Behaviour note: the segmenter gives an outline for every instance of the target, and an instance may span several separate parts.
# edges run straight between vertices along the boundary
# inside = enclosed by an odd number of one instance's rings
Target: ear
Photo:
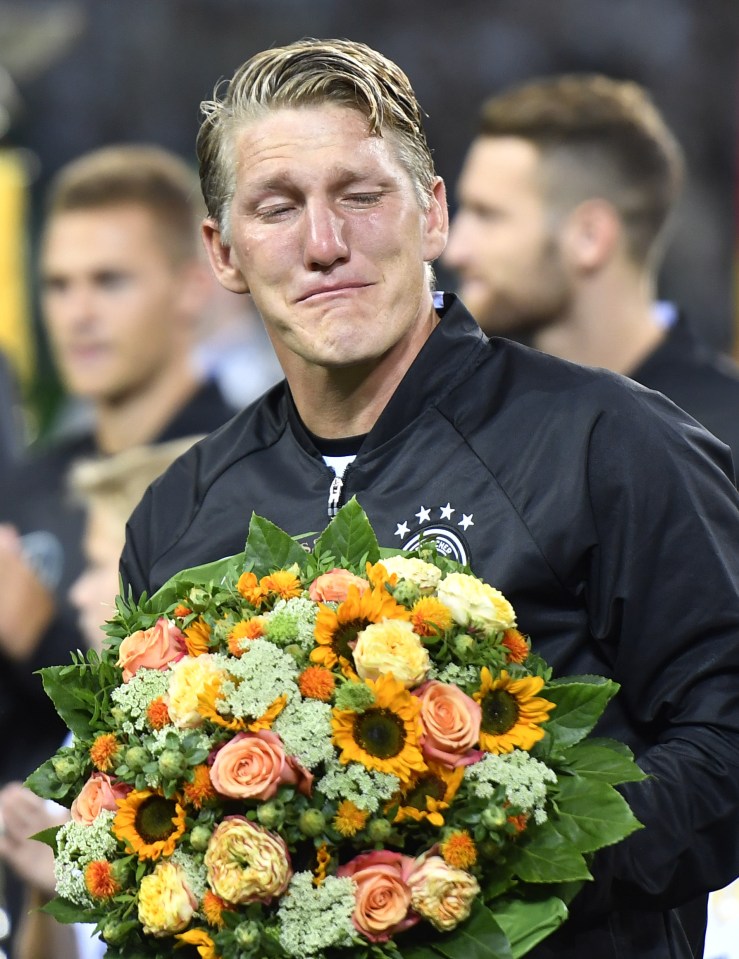
[[[207,218],[203,221],[201,232],[205,248],[212,268],[221,285],[234,293],[248,293],[249,289],[245,278],[233,255],[232,247],[223,241],[219,225],[213,218]]]
[[[615,207],[607,201],[599,198],[593,198],[580,203],[568,216],[562,232],[563,250],[573,267],[587,272],[598,270],[614,256],[618,249],[622,238],[623,226]]]
[[[424,214],[425,220],[425,228],[423,257],[425,262],[432,262],[440,256],[446,246],[449,230],[449,220],[445,184],[441,178],[437,177],[434,182],[428,207]]]

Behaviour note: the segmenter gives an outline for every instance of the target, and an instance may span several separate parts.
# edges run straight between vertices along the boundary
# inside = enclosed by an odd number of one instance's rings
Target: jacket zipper
[[[335,517],[339,510],[342,490],[344,484],[342,479],[335,475],[332,481],[329,489],[327,509],[329,518]]]

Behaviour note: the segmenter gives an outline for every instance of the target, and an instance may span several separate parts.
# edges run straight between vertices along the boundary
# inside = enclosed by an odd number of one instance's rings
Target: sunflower
[[[336,709],[332,711],[333,741],[341,749],[340,762],[358,761],[367,768],[397,776],[404,784],[416,773],[424,772],[427,767],[420,748],[421,726],[419,700],[408,692],[391,674],[381,676],[375,681],[367,680],[366,684],[374,694],[374,704],[362,712]]]
[[[196,928],[191,928],[184,932],[176,934],[174,938],[179,940],[184,943],[194,946],[198,954],[201,959],[219,959],[213,940],[204,930]]]
[[[427,820],[433,826],[440,827],[444,825],[442,811],[448,808],[459,788],[464,774],[464,768],[449,769],[431,760],[426,771],[413,776],[409,783],[401,790],[400,805],[394,819],[398,823],[408,820],[422,821]]]
[[[527,677],[513,680],[506,671],[502,670],[498,679],[494,680],[488,668],[484,666],[481,670],[481,687],[472,697],[481,705],[482,711],[480,746],[485,751],[497,754],[511,752],[515,747],[528,751],[545,735],[541,726],[548,718],[548,714],[555,704],[537,696],[544,685],[542,677]]]
[[[155,860],[162,856],[171,856],[178,841],[186,830],[185,810],[176,799],[168,799],[160,793],[147,789],[129,793],[125,799],[119,801],[119,808],[114,820],[112,830],[118,839],[125,843],[129,850],[137,854],[140,860]]]
[[[397,603],[382,586],[360,593],[356,586],[350,586],[346,600],[335,609],[325,604],[320,604],[315,625],[315,638],[318,646],[311,651],[310,657],[311,661],[330,669],[338,664],[346,678],[356,679],[353,664],[353,646],[359,633],[371,623],[377,623],[384,619],[409,620],[410,614],[407,609]]]

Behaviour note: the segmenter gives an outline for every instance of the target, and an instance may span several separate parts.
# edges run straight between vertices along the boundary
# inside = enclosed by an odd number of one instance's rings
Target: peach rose
[[[161,937],[182,931],[188,926],[197,906],[197,901],[186,883],[184,871],[181,867],[168,861],[164,861],[157,864],[153,872],[143,877],[139,885],[138,916],[146,934]]]
[[[390,673],[407,688],[418,686],[426,677],[430,664],[430,657],[419,636],[414,631],[412,623],[402,620],[384,619],[380,622],[370,624],[359,633],[353,652],[355,667],[358,674],[362,679],[376,680],[382,675]]]
[[[338,876],[352,878],[357,885],[356,902],[352,918],[355,928],[366,938],[373,942],[384,942],[399,932],[409,928],[419,921],[419,916],[411,913],[411,893],[409,878],[415,867],[415,861],[410,857],[388,850],[376,850],[361,854],[338,869]]]
[[[343,568],[335,568],[316,578],[309,587],[309,597],[315,602],[343,602],[347,599],[349,587],[355,585],[361,594],[369,587],[369,583],[365,580]]]
[[[460,869],[449,866],[440,855],[430,855],[419,860],[417,867],[409,878],[412,908],[441,931],[450,931],[469,916],[473,902],[480,892],[479,884],[474,876]]]
[[[424,732],[422,751],[426,759],[436,761],[450,769],[480,761],[484,752],[472,748],[478,743],[481,721],[481,706],[456,686],[432,680],[413,692],[422,705],[420,715]]]
[[[172,622],[161,616],[155,625],[145,630],[138,630],[122,640],[119,649],[119,657],[117,665],[123,668],[123,680],[126,684],[140,668],[145,668],[162,670],[171,662],[181,659],[186,653],[185,637],[178,627]]]
[[[268,730],[260,730],[255,733],[239,733],[217,752],[210,771],[211,781],[218,793],[229,798],[267,800],[273,796],[281,785],[293,785],[305,795],[310,795],[313,777],[295,758],[286,756],[280,737]]]
[[[115,781],[105,773],[99,772],[94,772],[87,781],[71,806],[71,817],[75,822],[90,825],[103,810],[118,811],[118,806],[117,800],[124,798],[130,792],[132,787],[122,782]]]
[[[282,895],[287,887],[292,874],[288,849],[280,836],[271,833],[241,816],[229,816],[218,825],[211,836],[204,860],[210,889],[229,903],[244,904],[254,901],[268,902],[274,897]]]

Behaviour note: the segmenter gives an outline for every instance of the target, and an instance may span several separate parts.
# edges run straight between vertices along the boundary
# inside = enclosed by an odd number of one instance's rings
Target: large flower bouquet
[[[74,738],[29,778],[35,792],[71,807],[70,822],[39,836],[54,847],[58,896],[45,908],[60,920],[96,922],[112,957],[163,959],[175,955],[228,959],[484,957],[500,959],[522,956],[566,918],[568,901],[589,876],[588,861],[593,851],[622,839],[639,826],[614,784],[643,777],[624,745],[587,736],[618,687],[600,677],[555,678],[516,627],[515,613],[503,594],[426,546],[411,555],[381,551],[362,509],[352,500],[319,537],[312,552],[266,520],[254,516],[243,554],[178,574],[151,598],[119,599],[102,654],[74,655],[72,664],[43,670],[44,685]]]

